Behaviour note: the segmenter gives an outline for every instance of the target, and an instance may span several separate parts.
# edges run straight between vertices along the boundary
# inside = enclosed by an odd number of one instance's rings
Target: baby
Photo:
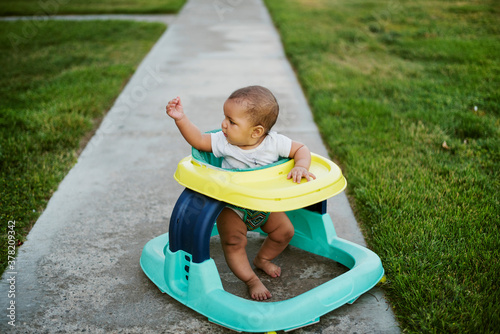
[[[303,177],[309,181],[316,178],[309,170],[311,159],[310,151],[306,146],[270,130],[277,120],[279,107],[275,97],[268,89],[260,86],[250,86],[234,91],[225,102],[223,107],[224,117],[221,125],[222,131],[214,133],[203,133],[185,116],[180,97],[172,99],[166,107],[167,114],[173,119],[184,138],[191,146],[201,151],[211,152],[217,157],[223,157],[222,167],[232,169],[252,168],[273,163],[283,157],[293,158],[295,163],[287,178],[299,184]],[[282,268],[271,262],[286,248],[294,234],[294,227],[284,212],[260,212],[229,205],[217,217],[217,225],[226,261],[233,273],[248,286],[250,296],[256,300],[264,300],[271,298],[271,294],[254,272],[248,260],[246,250],[247,232],[259,227],[268,234],[252,264],[272,277],[280,277]]]

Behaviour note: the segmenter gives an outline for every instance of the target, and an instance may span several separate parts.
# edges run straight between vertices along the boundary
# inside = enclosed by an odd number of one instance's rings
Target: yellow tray
[[[241,170],[236,171],[226,170],[213,166],[201,160],[195,160],[191,155],[180,161],[174,176],[175,180],[184,186],[197,192],[224,202],[254,210],[274,212],[296,210],[322,201],[338,194],[346,188],[346,181],[339,167],[328,159],[313,153],[310,170],[317,178],[309,182],[305,179],[299,184],[287,179],[287,175],[294,165],[293,160],[267,168],[247,171]]]

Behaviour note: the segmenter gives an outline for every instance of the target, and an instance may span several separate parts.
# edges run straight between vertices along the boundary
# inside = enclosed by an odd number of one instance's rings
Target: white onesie
[[[292,146],[292,139],[273,131],[269,132],[259,146],[253,149],[245,150],[229,143],[224,135],[222,131],[211,134],[211,138],[212,152],[215,157],[223,157],[222,168],[231,169],[248,169],[263,166],[274,163],[282,157],[288,157]]]

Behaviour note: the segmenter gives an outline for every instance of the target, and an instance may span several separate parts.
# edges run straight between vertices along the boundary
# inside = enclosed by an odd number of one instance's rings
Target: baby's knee
[[[233,248],[245,248],[247,244],[247,239],[245,235],[242,235],[238,233],[234,233],[234,234],[225,235],[223,238],[221,235],[221,242],[224,247]]]
[[[279,243],[288,243],[293,238],[294,234],[294,230],[293,225],[289,226],[285,225],[278,229],[273,233],[269,235],[273,240]]]
[[[285,228],[283,234],[283,239],[287,242],[288,242],[293,238],[295,231],[293,225],[290,224],[290,225]]]

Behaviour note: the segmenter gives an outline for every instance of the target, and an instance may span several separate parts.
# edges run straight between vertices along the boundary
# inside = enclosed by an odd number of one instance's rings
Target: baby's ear
[[[265,130],[263,126],[259,125],[258,125],[253,128],[252,135],[253,138],[258,138],[265,134]]]

